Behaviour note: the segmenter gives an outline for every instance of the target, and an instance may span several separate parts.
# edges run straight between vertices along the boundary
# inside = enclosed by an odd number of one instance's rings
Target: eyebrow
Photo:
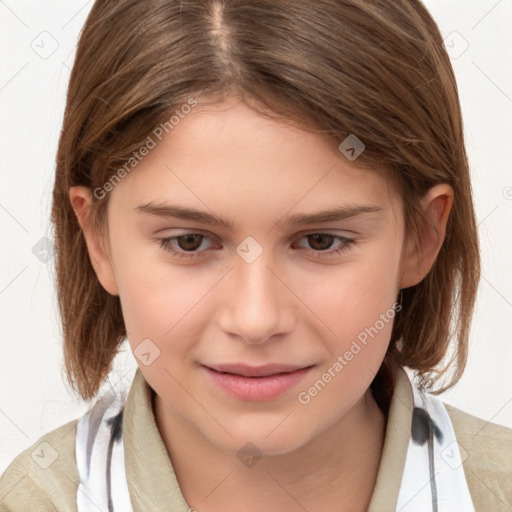
[[[230,231],[234,231],[234,223],[230,220],[218,215],[199,210],[192,208],[168,204],[157,204],[150,202],[146,204],[138,206],[135,209],[141,213],[157,216],[174,218],[186,220],[194,221],[215,226],[222,226]],[[276,221],[274,224],[304,225],[339,221],[360,215],[381,212],[384,208],[371,204],[365,205],[348,205],[328,210],[323,210],[316,212],[290,215]]]

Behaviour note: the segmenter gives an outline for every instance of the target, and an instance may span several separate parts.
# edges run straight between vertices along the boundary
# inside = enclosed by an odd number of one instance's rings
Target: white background
[[[51,236],[49,221],[55,155],[62,119],[67,83],[79,32],[92,5],[90,1],[25,1],[1,0],[0,5],[0,47],[1,55],[0,88],[1,115],[0,122],[0,222],[1,226],[0,281],[0,473],[6,468],[14,456],[37,441],[41,435],[81,415],[89,407],[70,395],[64,382],[61,339],[53,283],[52,260],[44,264],[31,251],[44,235]],[[451,47],[452,61],[459,85],[479,223],[484,269],[472,331],[469,361],[465,375],[457,386],[442,396],[443,400],[486,420],[512,427],[512,333],[511,250],[510,236],[512,225],[512,177],[510,173],[512,158],[512,74],[510,50],[512,46],[512,0],[427,0],[427,5]],[[117,360],[109,385],[129,385],[136,367],[134,358],[128,348]],[[52,51],[52,45],[58,46],[52,55],[42,57],[35,52]]]

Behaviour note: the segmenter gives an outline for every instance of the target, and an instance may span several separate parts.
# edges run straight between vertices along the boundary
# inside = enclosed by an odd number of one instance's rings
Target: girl
[[[82,399],[98,398],[86,415],[45,435],[15,459],[0,480],[1,510],[199,511],[454,511],[509,510],[512,504],[511,430],[488,423],[442,403],[435,395],[456,384],[466,363],[468,332],[479,276],[477,235],[456,83],[438,28],[419,0],[369,3],[361,0],[96,1],[83,28],[72,72],[58,154],[53,200],[59,301],[64,333],[65,364],[70,384]],[[96,396],[120,347],[126,338],[139,365],[129,392]]]

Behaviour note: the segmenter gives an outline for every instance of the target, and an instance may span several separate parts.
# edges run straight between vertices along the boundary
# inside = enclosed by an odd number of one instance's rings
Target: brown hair
[[[419,0],[374,1],[356,0],[181,0],[96,0],[82,30],[71,75],[57,157],[52,216],[55,232],[58,296],[63,328],[65,365],[69,384],[85,400],[96,395],[126,334],[119,299],[103,290],[91,265],[83,235],[69,201],[70,186],[102,187],[119,170],[159,124],[166,122],[175,109],[195,98],[201,101],[217,101],[234,94],[259,112],[317,130],[336,146],[351,133],[365,143],[365,150],[354,164],[364,167],[391,169],[400,185],[408,234],[415,234],[421,219],[418,200],[435,184],[448,183],[456,190],[444,244],[432,269],[422,283],[402,291],[402,311],[396,316],[390,346],[382,367],[398,363],[418,371],[423,386],[428,388],[453,365],[456,373],[440,392],[453,385],[462,375],[467,356],[468,333],[479,277],[480,263],[470,181],[456,81],[438,27]],[[99,231],[104,225],[108,197],[94,200],[90,217]],[[451,338],[457,341],[450,362],[445,362]]]

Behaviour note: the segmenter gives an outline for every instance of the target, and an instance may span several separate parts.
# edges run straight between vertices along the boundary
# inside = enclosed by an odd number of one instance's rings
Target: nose
[[[235,255],[233,268],[228,277],[223,290],[224,296],[221,302],[218,320],[220,328],[226,333],[239,338],[250,344],[261,344],[292,331],[296,321],[293,303],[293,294],[287,286],[286,276],[275,268],[271,258],[266,256],[265,250],[255,261],[249,263]]]

